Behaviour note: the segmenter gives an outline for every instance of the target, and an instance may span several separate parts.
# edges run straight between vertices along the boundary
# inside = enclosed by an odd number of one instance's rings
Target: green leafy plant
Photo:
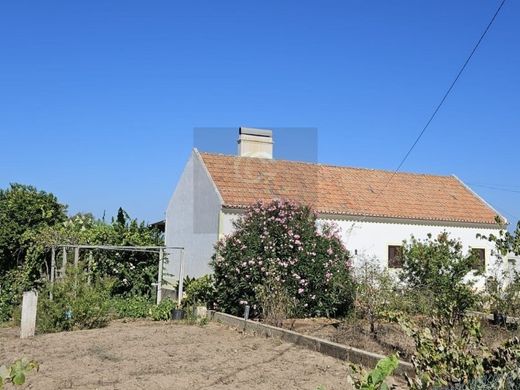
[[[431,297],[431,304],[437,318],[447,321],[453,326],[467,311],[475,305],[478,299],[472,288],[474,281],[465,279],[471,271],[479,273],[473,269],[477,259],[475,254],[471,252],[465,256],[462,252],[462,244],[458,241],[450,238],[445,231],[433,239],[430,234],[423,242],[412,237],[409,243],[405,242],[402,250],[403,266],[400,276],[410,289],[421,290]]]
[[[402,299],[402,297],[398,297],[394,280],[387,270],[382,270],[378,263],[374,260],[365,260],[358,266],[354,268],[354,279],[356,287],[356,293],[355,308],[357,313],[369,321],[370,327],[370,332],[375,335],[377,322],[384,318],[384,314],[391,308],[389,306]]]
[[[510,252],[520,256],[520,221],[518,221],[515,229],[513,232],[509,232],[501,218],[497,216],[496,219],[497,224],[501,227],[498,236],[492,234],[488,236],[478,234],[477,237],[484,239],[486,239],[491,242],[494,242],[497,250],[498,254],[502,256],[507,256]]]
[[[4,365],[0,366],[0,389],[3,389],[6,384],[10,383],[17,386],[20,386],[24,384],[28,373],[35,369],[38,370],[39,366],[37,362],[23,358],[17,360],[8,367]]]
[[[349,255],[340,238],[338,230],[332,225],[323,225],[318,229],[316,215],[310,208],[287,201],[277,200],[269,203],[258,203],[249,208],[242,218],[236,221],[234,233],[226,237],[217,244],[215,254],[211,263],[214,269],[215,287],[215,298],[218,309],[236,315],[243,315],[244,305],[250,305],[252,317],[260,315],[262,311],[257,294],[257,286],[262,285],[270,272],[275,272],[291,300],[295,302],[294,316],[339,316],[347,314],[353,308],[354,288],[351,276]]]
[[[516,389],[520,388],[520,341],[517,336],[496,349],[488,356],[483,360],[484,378],[488,383],[491,379],[497,384],[496,389]]]
[[[114,281],[108,278],[89,281],[81,267],[76,270],[71,268],[64,279],[59,280],[52,284],[48,283],[39,295],[37,315],[37,328],[41,333],[64,331],[80,329],[89,329],[103,327],[107,325],[111,317],[111,311],[110,292]],[[52,291],[52,299],[49,298]]]
[[[118,318],[144,318],[148,317],[153,304],[147,297],[141,296],[133,296],[129,297],[116,297],[112,299],[112,305]]]
[[[163,299],[158,305],[154,305],[150,308],[149,313],[150,317],[155,321],[165,321],[171,319],[171,311],[177,307],[176,303],[170,299]]]
[[[352,370],[356,376],[354,380],[354,388],[360,390],[389,390],[391,387],[385,382],[388,377],[392,375],[392,374],[398,366],[399,362],[397,354],[393,354],[379,361],[374,369],[368,372],[367,372],[361,367],[357,365],[351,365]]]
[[[415,342],[416,351],[411,360],[415,370],[415,377],[406,376],[409,388],[413,390],[421,390],[435,388],[443,388],[460,384],[466,384],[481,377],[484,373],[483,360],[486,350],[481,341],[481,333],[480,324],[475,317],[463,317],[456,327],[438,317],[433,317],[430,322],[430,326],[426,327],[419,326],[401,314],[396,314],[393,318]]]
[[[213,302],[215,293],[214,280],[212,275],[204,275],[202,277],[190,280],[187,286],[185,286],[185,297],[183,300],[183,305],[188,307],[193,306],[202,306],[211,307]]]

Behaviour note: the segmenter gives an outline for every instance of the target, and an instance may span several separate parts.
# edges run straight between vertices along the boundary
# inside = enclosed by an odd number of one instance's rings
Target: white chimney
[[[238,155],[242,157],[252,157],[273,159],[273,146],[272,131],[270,130],[259,129],[240,127],[239,131],[238,146]]]

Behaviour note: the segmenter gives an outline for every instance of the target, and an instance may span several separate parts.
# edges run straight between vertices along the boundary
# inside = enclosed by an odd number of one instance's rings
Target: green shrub
[[[33,276],[34,278],[32,267],[27,264],[18,268],[13,269],[7,272],[4,276],[0,277],[0,322],[8,321],[12,319],[13,311],[21,304],[23,291],[25,291],[41,284],[40,282],[33,281]]]
[[[150,310],[153,306],[153,304],[148,298],[141,296],[126,297],[128,298],[117,297],[112,299],[112,306],[118,318],[147,318],[150,314]]]
[[[187,286],[185,284],[185,289],[184,291],[186,295],[183,301],[183,305],[190,306],[202,306],[211,307],[214,299],[215,290],[213,276],[211,275],[205,275],[201,277],[196,279],[191,279]]]
[[[164,299],[157,305],[153,305],[150,309],[149,313],[151,318],[155,321],[165,321],[171,319],[171,311],[177,307],[176,303],[170,299]]]
[[[382,269],[376,260],[365,260],[358,266],[354,268],[354,278],[356,286],[356,296],[355,305],[356,313],[364,318],[369,322],[371,333],[375,333],[378,321],[382,319],[387,311],[396,309],[395,305],[402,297],[398,295],[396,284],[394,280],[387,270]]]
[[[235,231],[217,244],[212,263],[214,270],[216,303],[219,309],[234,315],[242,315],[246,303],[251,307],[251,316],[257,316],[262,312],[256,292],[269,275],[280,281],[288,295],[295,304],[294,316],[341,316],[349,312],[353,306],[354,288],[350,272],[349,255],[340,238],[338,231],[329,225],[323,225],[320,232],[317,226],[316,215],[307,207],[290,202],[277,200],[267,204],[259,203],[249,208],[245,215],[234,223]]]
[[[476,259],[475,254],[471,253],[465,256],[462,252],[462,244],[458,241],[450,238],[445,231],[433,240],[430,234],[427,240],[421,241],[412,237],[409,243],[405,242],[402,253],[403,265],[401,277],[407,286],[431,297],[431,306],[438,316],[452,323],[462,318],[466,311],[475,305],[478,298],[472,288],[474,281],[465,279],[473,269]]]
[[[54,285],[47,284],[39,295],[37,315],[37,326],[39,331],[43,333],[81,329],[89,329],[103,327],[107,325],[110,319],[111,306],[110,293],[113,283],[112,279],[100,279],[89,284],[85,275],[80,269],[76,272],[71,270],[65,278],[54,283]],[[52,291],[53,300],[49,299]]]

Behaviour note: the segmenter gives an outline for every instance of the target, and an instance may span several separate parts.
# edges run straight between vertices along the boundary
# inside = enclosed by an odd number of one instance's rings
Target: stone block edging
[[[237,328],[247,333],[269,337],[277,338],[290,343],[342,360],[362,365],[373,369],[379,360],[386,357],[383,355],[340,344],[312,336],[302,334],[289,330],[268,325],[223,313],[211,310],[207,312],[210,320],[217,321],[229,326]],[[412,364],[404,361],[399,360],[399,365],[394,374],[400,375],[406,373],[410,376],[414,376],[414,370]]]

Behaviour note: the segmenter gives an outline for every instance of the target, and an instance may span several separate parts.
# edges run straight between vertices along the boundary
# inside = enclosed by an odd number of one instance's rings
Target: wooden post
[[[21,329],[20,338],[26,338],[31,337],[35,335],[36,319],[37,305],[38,297],[37,292],[33,291],[27,291],[23,293],[22,309],[21,320]]]
[[[61,278],[64,278],[66,273],[67,261],[67,249],[64,245],[62,252],[62,261],[61,274]]]
[[[184,261],[183,257],[184,253],[184,249],[181,249],[180,256],[179,276],[178,293],[178,305],[180,306],[182,301],[183,293],[183,282],[184,274],[183,276],[184,270]]]
[[[51,285],[50,290],[49,297],[52,302],[53,299],[53,293],[52,291],[55,278],[56,260],[56,250],[54,246],[51,249],[51,264],[50,283]]]
[[[76,290],[78,283],[78,273],[79,255],[79,246],[77,246],[75,247],[74,248],[74,287]]]
[[[79,259],[79,246],[76,246],[74,249],[74,267],[76,268],[78,267]]]
[[[162,289],[163,269],[164,249],[160,247],[159,254],[159,258],[158,279],[157,284],[156,303],[158,304],[161,302],[162,298]]]
[[[91,252],[90,250],[89,255],[89,256],[87,264],[87,282],[90,286],[91,280],[91,268],[93,260],[92,250]]]

